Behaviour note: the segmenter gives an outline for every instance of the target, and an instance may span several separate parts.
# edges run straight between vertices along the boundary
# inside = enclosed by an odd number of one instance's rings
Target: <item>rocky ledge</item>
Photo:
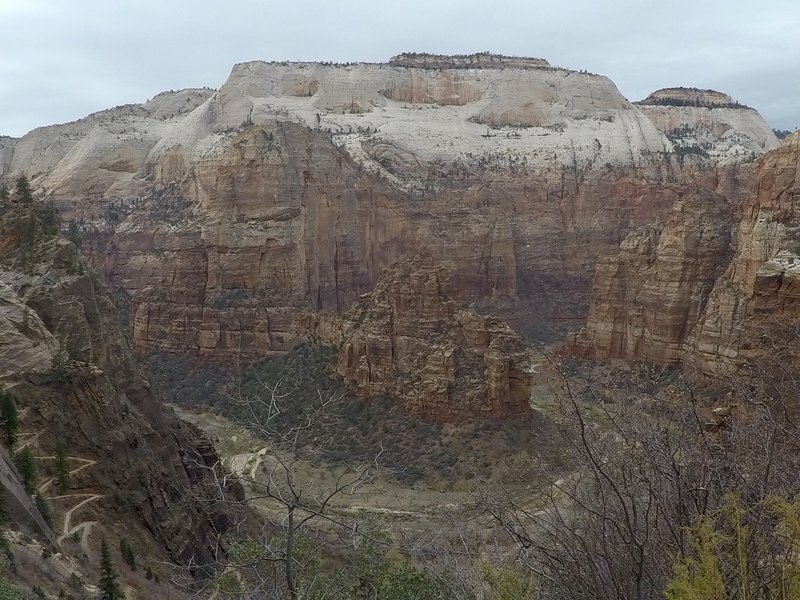
[[[493,69],[514,68],[521,69],[550,67],[550,63],[544,59],[538,58],[509,56],[487,52],[480,52],[467,55],[443,55],[424,53],[403,53],[390,58],[389,65],[412,68],[441,69],[475,68],[480,69]]]
[[[745,107],[734,101],[730,95],[710,89],[701,89],[689,87],[673,87],[657,90],[638,103],[642,105],[692,106],[715,107]]]

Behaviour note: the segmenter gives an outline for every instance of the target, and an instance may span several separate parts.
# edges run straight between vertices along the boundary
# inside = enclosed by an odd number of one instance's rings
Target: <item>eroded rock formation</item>
[[[0,206],[0,239],[5,240],[0,256],[0,350],[4,359],[0,384],[11,391],[19,403],[24,437],[38,456],[52,456],[58,443],[67,454],[89,465],[73,477],[64,497],[92,498],[92,504],[82,511],[109,528],[124,526],[157,557],[180,564],[204,565],[221,556],[217,536],[229,525],[222,505],[212,506],[216,456],[213,446],[198,429],[181,422],[160,403],[133,361],[131,349],[122,332],[116,306],[104,286],[79,257],[73,244],[45,227],[39,217],[41,206],[6,205]],[[19,239],[14,233],[33,218],[35,236]]]
[[[537,321],[556,324],[558,333],[581,322],[586,314],[591,277],[597,258],[613,254],[628,231],[666,216],[673,204],[690,190],[704,190],[738,200],[746,167],[718,163],[718,156],[682,155],[640,108],[628,102],[606,77],[537,65],[521,69],[514,58],[495,61],[478,54],[466,69],[463,57],[446,57],[455,66],[430,68],[410,63],[340,65],[254,62],[237,65],[220,91],[192,90],[164,94],[143,105],[114,108],[71,124],[38,129],[18,140],[1,142],[4,174],[26,173],[85,229],[85,250],[100,273],[131,296],[134,345],[140,350],[188,351],[210,356],[267,355],[289,349],[299,340],[293,317],[307,307],[341,312],[374,286],[384,267],[421,250],[450,270],[460,300],[526,298],[526,309],[513,319],[520,323],[533,311]],[[438,65],[443,57],[422,58]]]
[[[587,328],[572,342],[578,353],[599,358],[626,358],[664,364],[682,362],[698,372],[717,375],[732,373],[740,364],[769,356],[799,363],[796,339],[800,315],[800,134],[792,134],[778,150],[771,151],[762,159],[748,200],[733,212],[735,225],[731,225],[731,210],[721,198],[708,197],[679,202],[664,225],[652,225],[626,237],[618,256],[598,264]]]
[[[504,418],[529,412],[531,356],[521,338],[499,319],[479,315],[475,310],[461,308],[457,302],[454,276],[445,268],[406,261],[394,266],[381,278],[373,292],[366,295],[345,316],[310,314],[301,319],[303,327],[315,338],[338,347],[338,370],[347,384],[363,394],[373,396],[387,393],[397,397],[411,412],[442,419],[460,419],[474,417]]]
[[[800,134],[796,133],[787,138],[780,148],[769,153],[761,161],[752,195],[743,208],[736,234],[737,244],[732,259],[714,287],[707,308],[690,341],[692,346],[691,363],[701,371],[718,373],[730,372],[741,361],[771,353],[776,357],[777,348],[790,354],[786,359],[800,364],[796,340],[800,323]]]
[[[578,354],[597,359],[620,358],[666,364],[679,363],[683,355],[683,344],[704,310],[711,290],[725,263],[729,248],[731,233],[731,206],[724,197],[711,194],[696,194],[677,201],[667,221],[644,226],[629,234],[621,243],[619,255],[601,260],[597,265],[586,329],[570,342]]]
[[[779,143],[773,131],[760,115],[753,109],[736,103],[729,95],[712,90],[700,90],[692,88],[669,88],[655,92],[636,105],[672,143],[679,154],[694,154],[708,157],[723,164],[733,163],[751,159],[777,147]]]

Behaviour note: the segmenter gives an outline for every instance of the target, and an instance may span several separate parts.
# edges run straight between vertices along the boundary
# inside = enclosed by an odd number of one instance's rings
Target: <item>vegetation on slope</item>
[[[196,364],[192,359],[153,355],[148,361],[154,381],[163,389],[165,399],[182,406],[208,406],[235,420],[246,423],[249,415],[244,411],[249,400],[268,397],[271,387],[283,395],[282,412],[274,424],[278,429],[292,428],[319,398],[336,398],[325,419],[317,422],[302,433],[303,443],[311,454],[315,452],[313,440],[326,439],[324,453],[320,449],[317,459],[332,465],[344,464],[381,454],[382,464],[399,480],[412,483],[426,477],[448,487],[460,481],[474,479],[502,479],[518,460],[526,460],[546,452],[552,435],[544,420],[535,416],[511,421],[485,421],[477,419],[457,425],[445,424],[411,417],[396,400],[387,396],[363,399],[349,393],[331,367],[336,354],[332,348],[307,343],[281,358],[265,361],[242,370],[237,379],[222,365]],[[508,469],[498,468],[498,460],[507,463]]]

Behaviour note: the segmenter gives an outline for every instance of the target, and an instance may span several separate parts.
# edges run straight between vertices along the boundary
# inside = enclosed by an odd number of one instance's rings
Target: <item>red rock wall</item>
[[[461,419],[468,417],[504,418],[529,412],[530,382],[530,355],[521,338],[499,319],[481,316],[474,311],[461,308],[454,299],[456,291],[454,278],[447,269],[413,262],[403,262],[388,270],[372,293],[367,295],[342,318],[311,313],[301,319],[303,327],[314,337],[338,347],[338,370],[347,384],[362,394],[374,396],[388,393],[398,398],[411,412],[441,419]]]

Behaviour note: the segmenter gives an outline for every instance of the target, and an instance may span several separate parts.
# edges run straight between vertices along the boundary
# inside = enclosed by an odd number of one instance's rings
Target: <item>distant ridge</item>
[[[546,59],[528,57],[510,56],[491,53],[486,51],[464,55],[444,55],[425,53],[407,52],[391,57],[389,61],[389,65],[404,67],[434,69],[447,68],[451,69],[458,68],[502,69],[507,68],[535,68],[552,67]]]

